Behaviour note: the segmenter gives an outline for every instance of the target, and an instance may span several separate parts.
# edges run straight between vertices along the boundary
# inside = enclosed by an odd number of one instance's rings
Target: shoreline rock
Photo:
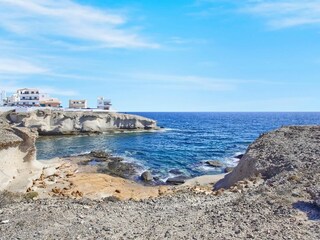
[[[141,174],[141,179],[146,182],[149,182],[153,180],[153,177],[150,171],[146,171]]]
[[[281,188],[301,189],[301,191],[306,193],[306,189],[304,185],[308,185],[316,187],[319,186],[320,178],[320,126],[291,126],[287,127],[283,127],[277,130],[261,135],[255,142],[251,144],[235,169],[214,185],[214,190],[227,189],[246,179],[250,179],[259,176],[265,180],[268,185]],[[294,194],[296,197],[300,194]]]
[[[172,178],[168,178],[166,181],[167,184],[176,185],[180,185],[185,183],[189,178],[183,175],[179,176],[177,176]]]
[[[220,168],[224,166],[223,163],[217,160],[208,160],[210,161],[206,161],[205,163],[210,166],[212,167],[219,168]]]
[[[45,109],[43,110],[36,110],[31,112],[23,113],[10,112],[2,113],[2,116],[6,118],[12,125],[17,125],[20,127],[35,128],[41,136],[67,135],[90,134],[96,134],[114,131],[145,131],[158,130],[156,121],[141,116],[126,114],[109,112],[83,112],[79,111],[75,112],[68,112],[61,110],[55,110]]]

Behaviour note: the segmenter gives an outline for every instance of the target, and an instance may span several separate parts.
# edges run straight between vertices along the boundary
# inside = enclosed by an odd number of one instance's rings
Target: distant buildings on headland
[[[50,94],[40,92],[39,89],[33,88],[22,88],[24,89],[19,89],[12,95],[7,97],[5,91],[1,91],[0,96],[0,106],[5,107],[24,107],[28,108],[33,107],[62,108],[61,101],[57,98],[53,98],[48,95]],[[69,100],[69,109],[88,109],[87,100]],[[102,97],[98,97],[97,102],[97,109],[104,110],[110,110],[111,106],[111,100],[105,99]]]
[[[44,93],[39,93],[41,92],[37,89],[26,88],[22,89],[18,89],[15,93],[8,97],[6,95],[5,91],[1,91],[0,105],[5,106],[15,106],[34,107],[60,107],[61,103],[60,99],[55,98],[51,98],[48,94]]]

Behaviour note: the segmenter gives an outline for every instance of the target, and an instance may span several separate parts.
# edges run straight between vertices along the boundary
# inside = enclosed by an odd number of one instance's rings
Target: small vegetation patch
[[[33,192],[29,192],[24,195],[24,198],[27,200],[32,200],[38,197],[39,195],[39,193],[35,191],[31,191]]]

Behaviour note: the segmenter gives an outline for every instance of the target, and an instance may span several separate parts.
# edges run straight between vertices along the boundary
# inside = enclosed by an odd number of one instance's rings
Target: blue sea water
[[[141,171],[148,169],[164,180],[169,177],[179,174],[176,170],[182,171],[186,175],[192,177],[207,174],[216,174],[221,173],[222,169],[212,168],[204,163],[208,160],[218,160],[222,162],[227,166],[232,166],[236,164],[235,155],[245,152],[246,148],[261,134],[268,131],[273,130],[285,125],[311,125],[320,124],[320,113],[151,113],[133,113],[157,120],[159,126],[164,127],[163,131],[148,133],[128,133],[106,134],[94,136],[82,136],[41,138],[37,141],[38,159],[49,159],[55,157],[59,157],[78,154],[95,150],[106,150],[116,155],[124,157],[128,161],[133,161],[141,166]]]

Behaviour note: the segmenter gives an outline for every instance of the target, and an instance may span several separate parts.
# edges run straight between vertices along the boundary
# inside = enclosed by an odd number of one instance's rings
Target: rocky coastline
[[[290,126],[263,135],[250,145],[246,153],[242,156],[238,166],[229,173],[218,177],[205,176],[186,181],[183,185],[168,188],[143,186],[128,180],[107,174],[95,173],[80,169],[70,161],[48,166],[41,165],[39,169],[37,179],[33,181],[25,194],[15,195],[5,191],[0,194],[0,229],[3,239],[27,238],[92,239],[238,239],[320,239],[320,229],[319,187],[320,179],[320,126]],[[24,155],[14,157],[15,161],[22,166],[27,162],[35,162],[33,145],[37,132],[24,127],[11,126],[5,122],[1,124],[2,137],[0,145],[1,162],[12,157],[6,151],[11,148]],[[41,193],[42,186],[47,184],[55,177],[61,181],[49,197],[42,198],[33,194],[38,191]],[[95,152],[90,155],[108,162],[117,162],[117,159]],[[13,182],[19,178],[19,174],[11,175]],[[85,156],[80,162],[87,161]]]
[[[2,117],[8,120],[11,125],[36,129],[41,136],[64,135],[95,134],[118,131],[145,131],[158,130],[157,124],[154,120],[135,115],[125,114],[121,113],[105,112],[74,111],[70,112],[62,110],[44,109],[42,110],[37,110],[30,112],[22,113],[13,111],[2,113]]]

